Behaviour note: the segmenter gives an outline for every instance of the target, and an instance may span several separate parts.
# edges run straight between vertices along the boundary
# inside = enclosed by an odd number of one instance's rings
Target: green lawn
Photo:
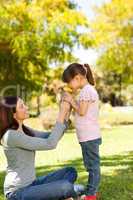
[[[124,126],[116,126],[112,128],[107,129],[103,129],[102,133],[103,137],[103,143],[101,146],[101,164],[102,178],[100,188],[101,196],[101,200],[129,200],[133,199],[133,125],[128,125]],[[56,169],[66,166],[74,166],[78,171],[79,176],[77,181],[80,183],[85,183],[87,179],[86,173],[83,166],[80,148],[75,135],[71,132],[66,133],[62,140],[60,142],[56,150],[45,152],[37,152],[36,161],[36,165],[37,175],[43,175]],[[0,200],[4,200],[3,193],[3,184],[5,172],[1,171],[5,169],[6,163],[2,150],[0,148],[0,172],[1,170],[0,177]]]

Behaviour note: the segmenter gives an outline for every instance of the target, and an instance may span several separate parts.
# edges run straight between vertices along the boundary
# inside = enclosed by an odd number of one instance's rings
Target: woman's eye
[[[23,108],[23,105],[20,105],[20,108]]]

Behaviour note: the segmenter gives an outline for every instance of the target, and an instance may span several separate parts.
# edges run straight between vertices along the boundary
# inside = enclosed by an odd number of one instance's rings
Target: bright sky
[[[99,6],[106,2],[109,2],[109,0],[72,0],[75,2],[79,5],[80,8],[85,14],[87,16],[89,20],[93,19],[93,18],[95,15],[94,11],[93,13],[93,8],[91,7],[95,6]],[[75,55],[79,58],[81,63],[88,63],[92,65],[95,65],[97,57],[98,57],[98,55],[96,51],[92,49],[85,50],[82,48],[77,48],[79,49],[75,49],[74,54]]]

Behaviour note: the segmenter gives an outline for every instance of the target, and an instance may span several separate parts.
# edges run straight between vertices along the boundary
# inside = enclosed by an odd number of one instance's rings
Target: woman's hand
[[[62,98],[62,100],[67,102],[70,103],[71,107],[75,110],[79,109],[78,108],[77,102],[75,100],[71,94],[67,93],[65,93]]]
[[[72,95],[66,92],[63,94],[63,95],[61,100],[64,101],[68,102],[68,103],[72,104],[74,99],[73,99]]]
[[[70,107],[71,107],[69,103],[64,101],[61,101],[60,105],[60,109],[59,114],[57,120],[59,122],[64,123],[65,120],[68,120],[68,116],[70,113]]]

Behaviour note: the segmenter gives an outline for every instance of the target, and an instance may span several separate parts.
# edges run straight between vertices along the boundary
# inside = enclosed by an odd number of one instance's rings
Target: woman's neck
[[[19,131],[23,131],[23,121],[19,121],[19,123],[18,121],[19,125],[18,129]]]

